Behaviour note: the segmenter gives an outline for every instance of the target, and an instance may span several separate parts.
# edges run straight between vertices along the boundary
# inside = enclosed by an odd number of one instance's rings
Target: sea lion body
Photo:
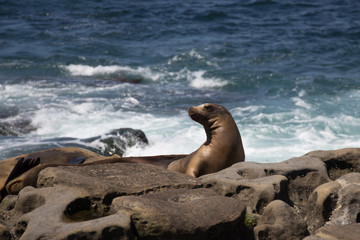
[[[3,188],[10,174],[13,170],[18,161],[23,158],[26,159],[35,159],[40,158],[40,164],[45,164],[49,163],[58,164],[65,164],[74,159],[81,157],[88,159],[99,156],[101,156],[95,153],[85,149],[72,147],[64,147],[62,148],[57,148],[36,152],[28,154],[25,154],[7,159],[1,160],[0,163],[0,189]]]
[[[116,154],[110,157],[102,156],[85,149],[69,147],[64,148],[58,148],[27,154],[0,161],[0,201],[8,194],[16,194],[23,188],[27,186],[36,186],[39,172],[47,167],[70,166],[76,166],[78,167],[90,165],[105,164],[117,163],[121,162],[126,163],[131,163],[150,164],[159,166],[165,168],[173,161],[182,158],[188,155],[162,155],[154,156],[132,157],[121,157]],[[81,158],[85,159],[79,163],[74,165],[73,161]],[[32,165],[20,164],[21,162],[33,164]]]
[[[196,177],[206,174],[217,172],[234,164],[235,163],[245,161],[245,156],[241,136],[234,119],[225,107],[215,104],[206,103],[198,106],[189,108],[188,112],[190,117],[195,121],[203,125],[207,136],[206,141],[195,151],[186,157],[172,162],[168,167],[169,170],[181,172]]]

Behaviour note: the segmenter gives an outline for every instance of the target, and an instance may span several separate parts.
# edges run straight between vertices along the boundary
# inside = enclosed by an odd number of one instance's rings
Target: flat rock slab
[[[104,204],[110,204],[112,199],[117,196],[132,195],[140,195],[163,190],[183,188],[188,189],[196,188],[201,186],[200,182],[196,179],[190,176],[158,167],[153,165],[145,164],[114,163],[112,164],[104,164],[85,166],[69,166],[63,167],[47,168],[41,171],[38,178],[37,187],[49,187],[61,185],[84,189],[89,192],[93,196],[97,196],[104,199]]]
[[[223,197],[208,189],[194,189],[192,190],[175,190],[140,196],[129,196],[116,198],[113,202],[113,208],[120,213],[125,211],[130,214],[138,235],[140,239],[246,239],[244,228],[244,223],[245,205],[233,198]]]

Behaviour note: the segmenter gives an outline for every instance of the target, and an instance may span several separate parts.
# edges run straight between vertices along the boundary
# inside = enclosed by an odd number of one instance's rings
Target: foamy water
[[[126,151],[125,156],[137,156],[167,154],[178,154],[189,153],[195,150],[205,141],[206,135],[201,125],[191,120],[187,115],[186,108],[178,110],[176,114],[164,115],[160,112],[138,112],[129,110],[142,104],[143,99],[138,99],[123,91],[132,85],[127,84],[105,85],[101,87],[78,85],[63,85],[59,87],[44,86],[42,82],[30,82],[26,84],[5,86],[0,90],[2,99],[6,99],[14,104],[23,106],[29,114],[32,125],[38,129],[21,139],[9,139],[1,144],[2,151],[9,147],[20,148],[23,144],[36,146],[47,139],[56,138],[87,138],[107,133],[113,129],[122,127],[140,129],[144,131],[149,140],[149,146],[134,146]],[[281,111],[268,110],[273,106],[261,105],[250,105],[242,107],[229,108],[241,132],[247,161],[270,162],[280,161],[296,156],[302,155],[311,150],[353,147],[360,144],[358,128],[360,120],[350,115],[342,114],[332,117],[319,114],[315,115],[316,109],[304,100],[306,93],[302,92],[296,97],[292,98],[294,108]],[[337,100],[341,101],[348,101],[359,97],[356,91]],[[94,71],[89,76],[97,75],[99,71]],[[61,96],[73,94],[72,98]],[[102,147],[97,143],[92,143],[98,147]],[[72,75],[78,74],[75,70]],[[71,140],[73,144],[77,140]],[[112,98],[106,97],[110,94]],[[200,77],[205,73],[201,72]],[[25,117],[20,115],[15,117]]]

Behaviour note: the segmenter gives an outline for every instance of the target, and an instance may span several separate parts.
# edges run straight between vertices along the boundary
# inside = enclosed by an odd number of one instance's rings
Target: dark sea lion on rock
[[[202,124],[205,130],[207,137],[206,141],[200,147],[200,148],[186,157],[173,162],[168,167],[169,170],[177,171],[183,173],[196,177],[206,174],[217,172],[234,164],[235,163],[245,161],[245,156],[243,146],[240,134],[236,124],[233,118],[229,112],[225,107],[215,104],[206,103],[195,107],[189,108],[188,113],[193,120]]]
[[[0,190],[4,187],[6,181],[7,181],[10,174],[13,170],[16,164],[22,159],[26,160],[27,159],[40,159],[39,164],[54,163],[59,164],[65,164],[72,160],[77,159],[75,158],[83,157],[87,159],[99,156],[101,156],[95,153],[85,149],[72,147],[64,147],[62,148],[58,148],[41,151],[28,154],[25,154],[0,161]],[[21,168],[20,164],[17,168]],[[17,170],[17,172],[21,172],[21,170]]]
[[[1,194],[0,199],[4,197],[6,186],[10,184],[14,181],[20,176],[26,173],[38,165],[43,165],[51,164],[55,165],[72,163],[71,161],[83,159],[88,159],[101,156],[97,154],[85,149],[72,147],[66,147],[62,148],[58,148],[46,150],[18,156],[0,161],[0,190]]]
[[[8,167],[7,170],[9,169],[9,163],[15,163],[10,172],[5,170],[4,173],[0,167],[1,176],[7,176],[7,178],[2,179],[0,190],[0,202],[7,194],[16,194],[23,188],[27,186],[36,186],[39,172],[47,167],[68,166],[84,166],[102,164],[107,164],[123,162],[124,163],[131,163],[150,164],[159,166],[165,168],[173,161],[184,157],[188,155],[164,155],[154,156],[132,157],[121,157],[117,155],[113,155],[112,157],[107,157],[96,154],[84,149],[78,148],[55,148],[57,149],[52,149],[19,156],[14,158],[3,160],[4,161],[3,165]],[[43,160],[37,159],[25,158],[24,157],[30,157],[38,156],[43,157]],[[69,155],[69,151],[74,153]],[[62,157],[57,156],[62,154]],[[4,174],[6,171],[7,175]]]

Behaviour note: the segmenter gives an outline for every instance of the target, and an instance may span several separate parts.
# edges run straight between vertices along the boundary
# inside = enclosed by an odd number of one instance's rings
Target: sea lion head
[[[188,113],[191,118],[195,121],[201,124],[206,128],[211,128],[214,124],[216,122],[220,119],[231,117],[231,115],[228,110],[224,107],[223,106],[211,103],[205,103],[198,106],[193,106],[188,109]]]

